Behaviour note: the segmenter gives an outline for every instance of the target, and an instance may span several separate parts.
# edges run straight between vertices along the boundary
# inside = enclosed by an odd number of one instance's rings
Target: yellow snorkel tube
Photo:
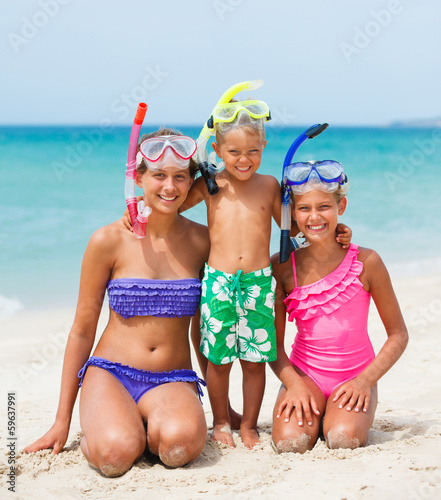
[[[214,133],[214,128],[211,115],[202,129],[197,141],[197,151],[195,158],[202,176],[205,182],[210,195],[216,194],[219,190],[215,178],[220,169],[214,160],[215,153],[210,154],[210,162],[207,154],[206,147],[209,139]],[[238,83],[229,88],[221,97],[218,101],[214,109],[219,105],[229,103],[236,94],[244,90],[255,90],[259,88],[263,85],[263,80],[253,80]]]

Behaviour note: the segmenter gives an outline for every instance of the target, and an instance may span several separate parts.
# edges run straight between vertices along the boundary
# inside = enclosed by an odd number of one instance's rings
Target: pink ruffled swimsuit
[[[289,360],[316,383],[327,398],[339,386],[349,380],[354,378],[366,368],[374,358],[375,354],[367,332],[367,324],[370,298],[370,294],[363,289],[359,276],[363,269],[363,264],[357,260],[358,246],[351,244],[345,257],[341,263],[332,273],[312,284],[298,287],[293,251],[292,257],[295,287],[285,300],[289,321],[295,320],[298,332],[295,339]]]

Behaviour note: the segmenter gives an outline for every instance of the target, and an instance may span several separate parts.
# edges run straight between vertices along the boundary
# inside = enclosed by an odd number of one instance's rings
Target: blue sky
[[[0,124],[102,124],[123,125],[131,123],[137,102],[143,100],[149,104],[148,119],[151,124],[203,124],[223,91],[239,81],[261,78],[266,84],[251,95],[267,101],[272,111],[274,124],[291,125],[325,121],[338,125],[365,125],[386,124],[392,121],[441,117],[439,86],[441,79],[441,2],[437,0],[318,0],[311,2],[252,0],[208,0],[153,2],[134,0],[115,2],[100,0],[9,0],[2,3],[0,21],[0,46],[2,66],[0,113]]]

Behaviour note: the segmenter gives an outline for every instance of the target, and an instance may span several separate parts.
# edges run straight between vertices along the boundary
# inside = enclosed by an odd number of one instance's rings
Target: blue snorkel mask
[[[347,177],[342,166],[339,162],[332,160],[325,160],[323,161],[318,161],[296,162],[288,165],[285,171],[284,179],[294,194],[303,194],[315,189],[327,192],[335,192],[338,188],[347,182]]]
[[[286,155],[283,166],[282,189],[281,225],[281,233],[279,259],[279,263],[286,262],[294,250],[294,246],[290,239],[291,225],[291,211],[290,207],[291,201],[291,181],[287,178],[288,168],[292,163],[293,158],[300,145],[307,139],[311,139],[315,137],[325,130],[329,125],[325,123],[323,124],[317,124],[309,128],[300,134],[294,141],[290,147]]]

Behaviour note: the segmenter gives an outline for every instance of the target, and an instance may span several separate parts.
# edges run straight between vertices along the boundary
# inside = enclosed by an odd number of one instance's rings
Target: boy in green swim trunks
[[[257,421],[265,386],[265,362],[276,360],[276,344],[273,312],[275,283],[271,272],[269,251],[272,216],[280,224],[281,199],[279,183],[273,176],[257,174],[265,144],[264,117],[255,119],[242,109],[232,122],[214,124],[216,132],[216,142],[212,144],[216,154],[224,161],[225,167],[215,178],[220,191],[215,195],[210,195],[202,178],[196,179],[182,207],[182,211],[205,200],[211,248],[202,284],[201,313],[201,351],[208,360],[206,375],[207,387],[214,417],[212,438],[234,448],[228,405],[229,374],[234,360],[239,359],[243,373],[243,415],[240,427],[242,442],[250,449],[258,442]]]
[[[266,144],[264,122],[269,113],[267,105],[260,100],[261,110],[268,110],[267,116],[253,117],[242,105],[248,101],[227,104],[229,112],[236,113],[233,120],[225,121],[213,119],[216,135],[213,147],[218,157],[223,159],[225,167],[215,178],[220,191],[214,195],[210,195],[202,177],[196,179],[181,210],[185,210],[205,200],[207,208],[207,217],[211,248],[202,284],[200,342],[200,350],[207,359],[206,381],[214,418],[212,438],[233,448],[228,395],[230,371],[234,360],[239,359],[243,373],[243,416],[240,424],[241,438],[247,448],[252,449],[259,440],[257,422],[265,386],[265,362],[276,360],[276,343],[274,323],[274,296],[275,284],[270,265],[270,242],[272,217],[280,227],[281,207],[281,194],[279,182],[272,176],[257,173]],[[192,330],[193,341],[200,334]],[[204,364],[199,358],[202,370]]]

